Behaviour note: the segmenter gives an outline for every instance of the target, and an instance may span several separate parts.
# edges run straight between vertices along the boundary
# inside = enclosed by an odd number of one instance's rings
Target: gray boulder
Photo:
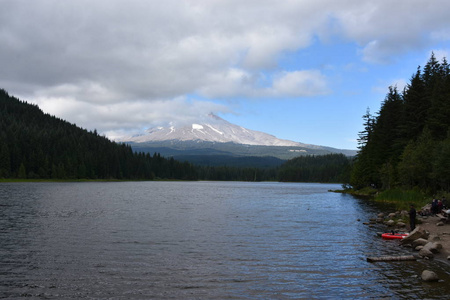
[[[401,244],[404,245],[410,244],[415,240],[421,238],[427,239],[429,235],[429,234],[423,227],[419,226],[417,226],[409,235],[400,241]]]
[[[434,258],[434,255],[430,250],[423,248],[419,251],[419,255],[422,257],[427,258]]]
[[[395,221],[391,219],[392,220],[388,220],[386,223],[387,226],[394,226],[395,225]]]
[[[425,244],[423,249],[429,250],[431,252],[437,254],[435,253],[439,253],[442,248],[442,244],[435,242],[427,242],[429,243]]]
[[[436,273],[432,271],[428,270],[424,270],[421,275],[422,280],[428,282],[435,282],[439,280],[439,279]]]
[[[423,246],[427,244],[428,242],[428,241],[422,238],[418,238],[420,239],[417,239],[413,241],[412,240],[412,244],[411,242],[413,248],[415,248],[419,246]]]

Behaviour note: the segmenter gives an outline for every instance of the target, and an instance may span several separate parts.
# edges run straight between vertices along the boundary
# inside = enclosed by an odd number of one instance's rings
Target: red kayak
[[[409,235],[405,233],[385,233],[380,236],[384,239],[402,239]]]

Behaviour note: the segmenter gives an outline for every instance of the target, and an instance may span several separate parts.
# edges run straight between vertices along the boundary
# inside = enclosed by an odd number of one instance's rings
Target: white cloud
[[[120,131],[123,134],[132,132],[136,133],[149,126],[166,125],[169,120],[174,123],[181,123],[190,122],[202,118],[211,112],[221,112],[226,113],[230,110],[223,105],[214,103],[181,97],[169,100],[159,100],[150,102],[146,101],[127,101],[106,105],[99,103],[82,102],[70,97],[36,97],[32,102],[38,105],[44,111],[87,129],[96,129],[101,132],[105,132],[111,135],[117,136]]]
[[[325,76],[316,70],[308,70],[304,71],[284,72],[274,80],[273,86],[271,90],[274,95],[281,96],[285,95],[292,97],[307,97],[319,95],[323,95],[329,93]]]
[[[443,35],[450,30],[450,20],[447,13],[450,9],[450,2],[445,0],[427,1],[416,0],[406,1],[398,1],[380,0],[378,1],[360,1],[356,4],[350,0],[333,14],[338,18],[343,34],[348,38],[357,42],[362,48],[361,53],[365,61],[375,63],[386,63],[391,61],[396,54],[404,53],[411,49],[421,49],[432,39],[448,39],[448,34]]]
[[[209,78],[209,84],[198,91],[203,95],[213,98],[231,98],[237,95],[249,98],[276,98],[299,97],[309,97],[328,94],[330,91],[327,85],[326,77],[319,70],[305,70],[289,72],[285,71],[281,72],[276,72],[269,76],[262,73],[254,74],[241,69],[232,68],[225,72],[216,74]]]
[[[448,40],[450,2],[446,0],[427,1],[368,1],[301,0],[285,1],[261,0],[171,0],[159,1],[83,0],[71,1],[49,0],[3,0],[0,12],[0,61],[0,84],[10,92],[42,104],[44,110],[74,122],[83,121],[80,125],[105,131],[120,128],[140,128],[144,123],[165,118],[179,118],[194,114],[201,106],[202,111],[225,108],[211,101],[243,97],[264,98],[310,97],[329,93],[327,79],[317,66],[283,70],[278,63],[281,56],[310,47],[314,42],[331,41],[337,36],[359,45],[362,60],[372,63],[387,63],[398,54],[423,47],[426,41]],[[207,98],[202,102],[179,101],[195,94]],[[178,105],[184,109],[179,115],[169,112]]]

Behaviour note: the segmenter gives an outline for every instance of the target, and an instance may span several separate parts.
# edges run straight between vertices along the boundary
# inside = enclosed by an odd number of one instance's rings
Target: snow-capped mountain
[[[215,156],[213,155],[240,157],[246,156],[259,157],[275,157],[283,160],[293,158],[302,155],[323,155],[333,153],[342,153],[348,156],[355,156],[356,150],[347,150],[301,143],[287,140],[279,139],[272,135],[265,133],[244,128],[230,123],[216,115],[210,114],[205,119],[181,126],[170,125],[165,127],[161,126],[148,129],[145,133],[138,135],[123,138],[117,141],[130,144],[135,151],[147,153],[159,153],[164,156],[178,158],[185,160],[200,156],[203,161],[205,156]]]
[[[272,135],[265,133],[248,129],[231,123],[213,114],[209,114],[207,118],[201,122],[192,123],[188,125],[178,126],[157,127],[148,129],[144,134],[123,138],[120,140],[124,142],[145,143],[159,141],[196,141],[209,142],[226,143],[230,142],[238,144],[250,145],[273,146],[313,147],[313,146],[287,140],[279,139]]]

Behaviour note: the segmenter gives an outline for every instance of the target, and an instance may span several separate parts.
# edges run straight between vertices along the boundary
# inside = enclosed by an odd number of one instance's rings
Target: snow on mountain
[[[315,147],[313,146],[287,140],[279,139],[272,135],[265,133],[248,129],[231,123],[213,114],[209,114],[207,119],[203,121],[181,126],[156,127],[148,129],[144,134],[130,137],[122,138],[121,142],[131,142],[140,143],[175,140],[184,141],[202,141],[223,143],[230,142],[238,144],[252,145],[273,146]]]

